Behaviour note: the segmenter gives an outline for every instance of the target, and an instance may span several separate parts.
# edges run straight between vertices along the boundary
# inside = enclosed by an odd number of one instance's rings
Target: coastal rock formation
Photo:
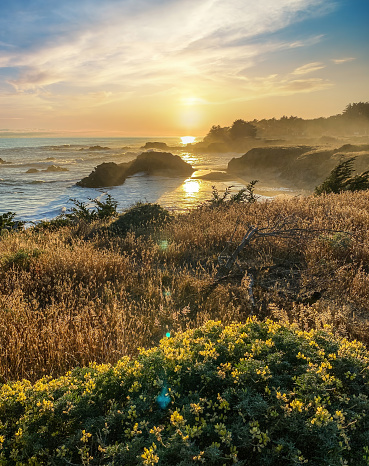
[[[281,146],[253,148],[241,157],[231,159],[226,172],[248,180],[257,179],[272,186],[284,185],[293,188],[312,190],[324,180],[335,166],[343,159],[356,156],[355,169],[359,172],[369,169],[369,145],[355,146],[348,144],[336,149],[330,149],[307,146]]]
[[[93,151],[97,151],[110,150],[110,148],[108,147],[104,147],[97,145],[93,146],[91,146],[87,149],[81,148],[80,151],[86,150]]]
[[[113,162],[103,163],[97,166],[90,175],[84,178],[76,184],[79,186],[96,188],[101,187],[116,186],[124,183],[125,179],[128,177],[141,172],[151,175],[188,176],[192,174],[194,170],[191,165],[185,162],[177,155],[165,152],[156,152],[145,152],[139,155],[136,159],[131,162],[117,164]]]
[[[31,173],[29,174],[37,173],[40,171],[35,168],[31,168],[27,170],[26,173]]]
[[[55,165],[51,165],[46,169],[42,171],[51,172],[64,172],[69,170],[67,168]]]
[[[146,142],[144,146],[142,146],[142,149],[153,149],[166,150],[168,149],[168,145],[166,143],[162,142]]]

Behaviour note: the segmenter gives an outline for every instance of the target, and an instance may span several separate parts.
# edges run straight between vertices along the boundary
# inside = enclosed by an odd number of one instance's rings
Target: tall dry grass
[[[56,231],[28,231],[2,236],[0,244],[0,381],[23,378],[34,380],[45,374],[56,376],[77,365],[85,365],[89,362],[114,362],[123,355],[134,355],[138,347],[156,344],[168,331],[173,332],[197,326],[210,319],[221,320],[225,323],[244,320],[250,313],[297,321],[304,328],[332,324],[339,333],[368,343],[369,253],[369,192],[361,192],[308,198],[278,199],[270,202],[195,210],[178,216],[164,228],[138,237],[132,233],[123,238],[98,235],[99,225],[60,229]],[[249,225],[272,229],[275,224],[284,220],[287,227],[315,231],[290,238],[256,238],[240,255],[238,263],[227,278],[216,281],[217,258],[230,239],[229,252],[240,242]],[[242,278],[246,270],[253,275],[255,306],[251,304],[249,294]]]

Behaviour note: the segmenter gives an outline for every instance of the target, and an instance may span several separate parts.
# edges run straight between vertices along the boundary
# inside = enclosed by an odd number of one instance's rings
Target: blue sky
[[[261,0],[254,2],[243,0],[112,0],[101,1],[89,0],[13,0],[0,3],[0,129],[25,130],[95,134],[130,135],[179,135],[185,133],[204,134],[212,124],[230,125],[237,118],[250,119],[294,114],[306,118],[339,114],[349,102],[368,101],[369,44],[369,0]]]

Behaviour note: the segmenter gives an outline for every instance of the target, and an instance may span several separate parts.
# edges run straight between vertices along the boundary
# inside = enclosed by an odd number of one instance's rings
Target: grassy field
[[[360,340],[368,346],[369,314],[369,191],[275,200],[261,203],[225,205],[214,208],[204,207],[177,216],[159,229],[152,226],[123,235],[108,233],[102,222],[76,224],[53,231],[33,228],[13,233],[3,232],[0,243],[0,382],[25,378],[34,381],[44,375],[59,376],[75,366],[84,366],[93,361],[97,363],[114,363],[126,355],[136,355],[139,347],[148,348],[157,344],[165,334],[195,328],[212,319],[224,323],[243,322],[251,315],[299,323],[300,329],[320,328],[330,323],[338,335]],[[219,273],[218,256],[233,253],[251,224],[264,233],[279,232],[276,236],[254,235],[252,241],[240,252],[237,262],[226,276]]]

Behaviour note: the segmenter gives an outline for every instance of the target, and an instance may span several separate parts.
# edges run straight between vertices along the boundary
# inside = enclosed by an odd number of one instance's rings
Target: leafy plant
[[[8,255],[4,255],[2,258],[3,268],[8,269],[13,267],[15,268],[25,270],[29,270],[30,265],[32,261],[38,258],[42,252],[42,251],[38,249],[28,250],[22,248],[13,254]]]
[[[233,186],[230,186],[226,188],[223,194],[220,194],[216,186],[212,186],[212,198],[200,206],[214,207],[218,207],[224,205],[229,205],[237,203],[253,203],[257,201],[257,196],[254,191],[256,183],[259,181],[257,180],[251,180],[246,187],[239,190],[236,194],[232,195],[231,194]]]
[[[162,226],[170,220],[171,216],[169,212],[158,204],[144,203],[138,203],[119,216],[120,217],[109,226],[109,231],[120,235],[124,235],[130,231],[134,231],[139,233],[146,229],[149,226],[153,228],[157,228]]]
[[[353,164],[356,157],[352,157],[348,159],[341,161],[331,172],[321,185],[315,188],[315,194],[319,195],[331,193],[338,193],[344,191],[357,191],[369,189],[369,170],[358,175],[352,176],[354,171]]]
[[[89,205],[89,203],[80,201],[73,198],[69,200],[74,203],[74,207],[72,207],[66,217],[73,220],[75,219],[84,221],[88,223],[98,219],[103,220],[112,218],[118,216],[117,208],[118,202],[114,200],[110,194],[108,194],[105,201],[102,201],[97,198],[93,199],[88,197],[90,204],[93,203],[94,205]]]
[[[4,229],[9,230],[17,230],[22,228],[25,222],[13,220],[15,219],[16,213],[12,212],[9,211],[0,215],[0,231]]]
[[[270,320],[262,322],[253,318],[244,323],[225,326],[211,320],[203,326],[162,340],[159,346],[148,350],[141,349],[137,359],[122,358],[115,366],[92,364],[88,367],[76,369],[57,379],[46,377],[32,385],[27,380],[4,384],[0,389],[0,461],[4,464],[69,464],[190,465],[198,462],[210,465],[231,465],[235,463],[269,466],[307,464],[323,466],[349,464],[357,466],[367,465],[369,438],[369,354],[363,344],[336,337],[327,329],[307,332],[299,330],[296,325],[281,324]]]

